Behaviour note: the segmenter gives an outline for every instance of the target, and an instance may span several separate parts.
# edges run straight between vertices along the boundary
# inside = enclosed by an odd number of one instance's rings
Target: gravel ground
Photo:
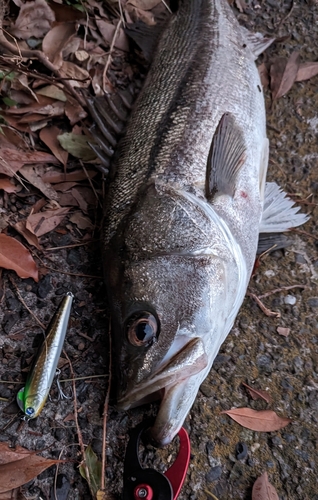
[[[277,250],[264,258],[250,284],[249,291],[261,295],[275,289],[299,284],[307,287],[280,291],[263,299],[269,309],[280,312],[281,318],[267,317],[250,297],[246,297],[233,329],[223,346],[209,376],[203,384],[185,424],[191,439],[192,452],[189,472],[179,500],[228,499],[251,499],[252,484],[262,472],[266,471],[281,500],[318,500],[316,482],[318,441],[317,434],[318,354],[317,350],[318,268],[316,215],[318,210],[314,204],[318,190],[318,179],[315,167],[318,157],[317,133],[318,129],[318,76],[309,81],[295,84],[287,96],[271,104],[270,93],[266,92],[268,128],[271,150],[268,180],[275,180],[289,193],[299,194],[302,200],[313,194],[304,210],[311,213],[311,220],[301,229],[309,234],[298,232],[292,234],[292,245],[286,250]],[[102,449],[102,409],[105,396],[108,355],[107,345],[108,329],[102,278],[77,276],[73,274],[102,276],[98,242],[85,246],[48,252],[42,257],[47,265],[71,274],[63,274],[51,271],[36,284],[31,280],[14,279],[26,303],[41,321],[47,323],[66,290],[74,291],[75,302],[65,348],[72,361],[76,377],[88,377],[76,383],[79,406],[79,421],[85,444],[90,443],[99,456]],[[47,403],[40,417],[28,424],[14,422],[1,432],[0,439],[35,450],[44,450],[43,456],[71,458],[72,462],[61,465],[58,472],[57,495],[58,500],[88,499],[89,491],[78,471],[78,443],[73,416],[73,403],[71,399],[57,403],[53,400]],[[2,308],[0,314],[1,380],[9,380],[12,384],[0,384],[0,396],[9,402],[1,401],[0,426],[6,426],[17,410],[14,399],[23,366],[33,353],[42,334],[35,322],[18,299],[8,273],[4,271]],[[291,1],[262,0],[249,2],[245,13],[237,13],[241,23],[253,30],[290,36],[286,40],[269,48],[262,60],[288,55],[298,49],[303,61],[315,60],[318,41],[318,6],[316,1],[298,1],[283,24],[276,28],[292,7]],[[119,414],[111,405],[108,420],[107,463],[107,490],[118,498],[122,488],[123,459],[128,438],[128,430],[147,415],[156,414],[156,404]],[[246,406],[256,409],[272,409],[282,416],[292,418],[292,423],[280,431],[267,433],[251,431],[243,428],[220,411]],[[54,499],[53,486],[55,470],[51,468],[23,488],[24,499]],[[141,458],[147,457],[148,464],[162,470],[175,452],[176,444],[157,452],[151,448],[141,451]],[[47,247],[69,245],[77,241],[73,232],[51,233],[46,242]],[[273,402],[252,401],[241,382],[269,391]],[[278,335],[277,327],[290,328],[289,337]],[[237,459],[237,443],[243,443],[243,458]],[[66,363],[62,368],[61,378],[69,378],[69,369]],[[11,196],[9,206],[19,206],[16,196]],[[89,375],[101,375],[91,380]]]

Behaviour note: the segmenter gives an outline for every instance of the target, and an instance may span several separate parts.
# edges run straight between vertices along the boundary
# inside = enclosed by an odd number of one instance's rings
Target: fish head
[[[111,251],[105,257],[105,262],[111,262],[106,273],[112,320],[112,336],[115,347],[117,366],[117,402],[120,409],[126,410],[161,397],[160,409],[150,434],[158,445],[168,444],[178,432],[193,403],[201,383],[206,376],[223,341],[232,325],[241,301],[236,305],[238,271],[235,257],[218,219],[211,215],[209,208],[193,200],[190,195],[166,188],[150,187],[125,223],[123,231],[118,232]]]

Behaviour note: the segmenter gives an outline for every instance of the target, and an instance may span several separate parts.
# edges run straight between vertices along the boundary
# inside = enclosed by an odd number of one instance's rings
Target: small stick
[[[76,391],[75,376],[72,364],[65,350],[63,350],[64,355],[68,361],[72,378],[73,395],[74,399],[73,401],[74,403],[74,413],[75,423],[77,431],[79,443],[80,448],[82,456],[82,462],[84,466],[86,477],[89,487],[90,491],[91,490],[90,481],[90,476],[88,467],[86,462],[85,455],[85,449],[82,435],[78,420],[77,401]],[[94,497],[93,492],[90,493],[92,493],[92,497]]]
[[[285,291],[296,288],[301,288],[305,289],[306,288],[310,288],[306,285],[303,285],[297,284],[295,285],[287,286],[275,289],[257,297],[260,299],[262,299],[276,293],[278,293],[282,291]]]
[[[80,163],[82,167],[90,185],[98,202],[101,207],[102,205],[100,201],[97,193],[92,182],[92,180],[89,176],[87,170],[84,165],[81,159],[80,158]]]
[[[111,63],[112,57],[112,52],[113,52],[118,33],[122,23],[122,20],[120,19],[116,27],[109,51],[108,57],[105,66],[103,73],[103,91],[106,92],[106,84],[107,72]]]
[[[27,306],[20,293],[17,286],[12,277],[9,276],[9,279],[12,284],[15,288],[18,298],[23,305],[44,331],[46,330],[46,328],[43,324],[37,317],[29,307]]]
[[[109,329],[108,333],[109,337],[109,377],[108,386],[107,390],[104,404],[103,417],[103,430],[102,453],[102,463],[101,486],[101,490],[105,492],[105,479],[106,457],[106,442],[107,420],[108,410],[110,393],[111,385],[111,381],[112,359],[112,355],[111,348],[112,350],[111,335],[111,319],[109,319]]]
[[[247,295],[252,298],[253,298],[260,308],[265,314],[267,316],[271,317],[275,317],[280,318],[281,316],[280,312],[270,311],[254,293],[248,292]]]
[[[92,239],[81,243],[71,244],[72,245],[67,245],[56,247],[52,247],[43,249],[44,252],[49,251],[54,251],[64,249],[73,248],[83,246],[85,246],[93,242],[95,242],[100,241],[97,239]]]

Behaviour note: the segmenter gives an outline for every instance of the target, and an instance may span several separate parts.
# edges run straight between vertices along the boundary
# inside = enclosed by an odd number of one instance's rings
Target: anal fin
[[[234,196],[237,176],[241,168],[245,161],[246,155],[246,147],[243,132],[236,122],[234,117],[231,113],[227,113],[222,116],[213,138],[208,159],[206,185],[206,193],[207,199],[211,199],[217,194],[226,194],[232,197]]]

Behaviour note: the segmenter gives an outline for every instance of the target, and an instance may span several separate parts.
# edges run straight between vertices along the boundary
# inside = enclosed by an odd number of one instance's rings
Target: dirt
[[[251,297],[246,297],[232,331],[223,345],[210,374],[201,387],[194,405],[185,422],[191,441],[191,462],[180,500],[231,499],[251,499],[252,486],[258,476],[266,471],[281,500],[318,500],[316,473],[317,469],[318,377],[317,323],[318,300],[317,206],[318,180],[315,164],[318,158],[318,95],[317,90],[318,76],[308,81],[295,84],[286,96],[272,103],[269,90],[265,91],[270,145],[269,181],[275,181],[302,203],[302,209],[311,215],[310,221],[298,231],[291,233],[291,247],[275,251],[263,258],[249,286],[249,292],[261,295],[276,289],[282,290],[262,299],[268,309],[281,313],[279,318],[266,316]],[[73,399],[56,401],[56,389],[39,417],[28,424],[10,420],[16,415],[15,395],[25,374],[22,367],[35,351],[36,344],[42,336],[41,330],[17,297],[12,277],[26,304],[43,323],[47,324],[66,290],[71,290],[76,298],[65,346],[77,377],[84,377],[76,382],[79,421],[85,444],[90,443],[100,458],[102,448],[102,413],[108,377],[108,324],[98,240],[78,247],[44,252],[41,258],[50,269],[37,285],[32,279],[20,280],[12,273],[4,271],[2,279],[3,296],[0,317],[2,328],[0,335],[1,379],[0,387],[1,405],[0,424],[2,428],[0,439],[33,450],[44,450],[42,455],[72,460],[59,466],[56,498],[72,500],[90,498],[86,483],[77,470],[80,457],[74,419]],[[263,2],[250,1],[245,13],[237,13],[240,22],[250,29],[289,37],[269,48],[259,62],[278,56],[288,56],[297,48],[303,61],[316,60],[318,3],[268,0]],[[154,404],[126,412],[117,412],[111,404],[109,409],[107,439],[107,491],[119,499],[122,490],[123,462],[129,430],[146,416],[156,414],[156,408]],[[221,412],[233,407],[248,407],[256,409],[272,409],[293,422],[282,430],[268,433],[251,431],[242,427]],[[51,468],[23,487],[23,499],[53,499],[55,468]],[[157,451],[150,447],[141,452],[141,459],[147,459],[147,465],[164,471],[178,446],[174,443],[167,448]],[[45,243],[46,248],[68,246],[78,242],[81,235],[75,232],[52,232]],[[272,403],[252,400],[241,382],[268,391],[272,398]],[[20,200],[15,194],[2,201],[2,210],[19,209]],[[238,460],[236,448],[239,442],[247,446],[247,455]],[[61,380],[70,378],[69,368],[66,362],[62,367]],[[287,338],[278,334],[277,327],[290,328]],[[286,290],[291,284],[304,286]],[[70,383],[64,383],[65,391],[70,390]]]

